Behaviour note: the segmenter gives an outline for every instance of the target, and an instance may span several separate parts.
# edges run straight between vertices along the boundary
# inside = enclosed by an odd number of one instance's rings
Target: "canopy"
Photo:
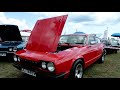
[[[83,32],[76,32],[73,34],[86,34]]]
[[[120,37],[120,33],[114,33],[110,36],[116,37]]]

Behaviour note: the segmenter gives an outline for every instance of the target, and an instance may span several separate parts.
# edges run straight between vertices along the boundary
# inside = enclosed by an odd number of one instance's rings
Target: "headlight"
[[[15,48],[14,46],[13,51],[16,52],[17,50],[16,46]]]
[[[20,58],[15,55],[14,54],[14,59],[15,63],[16,61],[20,62]]]
[[[9,48],[9,51],[13,51],[13,49],[11,48]]]
[[[18,56],[17,60],[20,62],[20,58]]]
[[[47,68],[45,67],[47,67],[45,62],[42,62],[42,68],[45,69]]]
[[[54,64],[51,62],[50,61],[47,65],[48,70],[51,72],[53,72],[55,69]]]
[[[14,55],[14,61],[17,61],[17,57],[18,56]]]

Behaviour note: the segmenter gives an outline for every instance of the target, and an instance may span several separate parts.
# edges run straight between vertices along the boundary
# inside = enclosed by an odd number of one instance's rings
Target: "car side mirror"
[[[111,45],[109,42],[108,45]]]
[[[90,41],[90,44],[93,45],[97,43],[96,41]]]

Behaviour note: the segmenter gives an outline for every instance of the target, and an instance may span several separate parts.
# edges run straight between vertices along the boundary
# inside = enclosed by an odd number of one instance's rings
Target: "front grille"
[[[38,62],[36,62],[31,60],[21,59],[20,61],[21,65],[26,66],[33,67],[31,66],[40,67],[40,63]]]
[[[8,48],[0,48],[0,51],[8,51]]]

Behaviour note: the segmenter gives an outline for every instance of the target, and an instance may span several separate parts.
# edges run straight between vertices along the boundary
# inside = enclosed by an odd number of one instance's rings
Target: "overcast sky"
[[[41,19],[48,18],[56,16],[64,15],[68,14],[68,17],[63,30],[62,34],[66,33],[67,34],[74,33],[77,29],[77,31],[81,31],[90,34],[88,33],[92,33],[103,34],[104,32],[107,28],[108,26],[108,33],[109,37],[112,33],[120,33],[120,12],[0,12],[0,24],[14,24],[18,25],[20,30],[24,29],[28,29],[32,30],[37,20]]]

